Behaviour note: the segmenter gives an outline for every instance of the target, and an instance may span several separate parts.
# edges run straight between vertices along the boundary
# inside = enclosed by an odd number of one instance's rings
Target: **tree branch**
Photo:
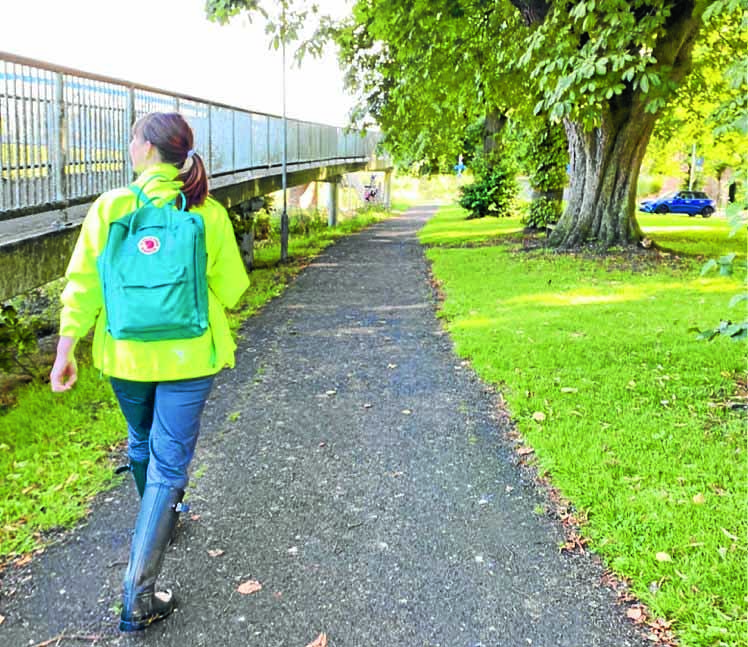
[[[518,9],[526,25],[528,26],[541,24],[545,19],[552,5],[544,0],[510,0],[511,4]]]

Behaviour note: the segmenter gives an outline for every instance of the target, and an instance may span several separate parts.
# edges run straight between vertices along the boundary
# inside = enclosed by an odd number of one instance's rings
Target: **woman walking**
[[[208,195],[207,171],[195,150],[192,129],[179,113],[151,113],[134,123],[129,150],[134,170],[139,174],[132,186],[105,192],[90,206],[67,270],[56,359],[50,377],[52,391],[68,391],[78,378],[74,352],[77,341],[94,326],[93,364],[109,378],[127,423],[129,467],[141,498],[124,585],[124,601],[120,624],[121,631],[137,631],[171,614],[176,603],[170,591],[156,592],[155,584],[179,512],[199,431],[200,417],[216,374],[224,367],[233,367],[235,347],[223,309],[234,306],[249,283],[226,210]],[[111,293],[117,278],[178,256],[196,257],[193,295],[200,294],[200,281],[203,285],[205,315],[187,312],[198,324],[192,333],[167,322],[176,305],[166,293],[156,293],[158,281],[142,283],[142,298],[133,299],[126,291]],[[174,247],[188,245],[185,239],[154,226],[140,235],[133,214],[143,207],[172,203],[186,213],[174,217],[175,228],[190,220],[199,234],[195,253]],[[130,334],[117,318],[141,315],[156,302],[165,325]],[[113,268],[115,238],[137,237],[126,268]],[[190,271],[179,267],[179,283],[191,280]]]

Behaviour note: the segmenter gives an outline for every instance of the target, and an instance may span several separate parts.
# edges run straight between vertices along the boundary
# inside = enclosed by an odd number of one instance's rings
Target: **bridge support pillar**
[[[383,199],[383,203],[385,208],[389,210],[391,207],[391,186],[392,170],[386,170],[384,176]]]
[[[254,260],[254,214],[265,205],[262,196],[240,203],[230,210],[234,212],[239,216],[239,223],[234,225],[235,229],[239,234],[241,255],[247,270],[252,271]]]
[[[338,199],[338,192],[340,179],[338,176],[327,181],[328,189],[327,203],[328,217],[328,227],[334,227],[337,223]]]

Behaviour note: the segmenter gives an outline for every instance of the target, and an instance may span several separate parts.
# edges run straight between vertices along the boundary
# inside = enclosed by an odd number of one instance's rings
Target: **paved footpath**
[[[115,616],[136,506],[134,485],[128,480],[96,500],[88,522],[19,571],[7,572],[0,582],[1,647],[31,646],[62,634],[72,637],[46,645],[108,645],[304,647],[324,631],[331,647],[638,647],[649,644],[637,635],[610,591],[599,584],[602,569],[588,557],[559,554],[562,533],[556,522],[533,512],[542,498],[518,466],[496,408],[496,397],[455,357],[450,340],[439,327],[424,254],[415,234],[435,210],[422,206],[339,242],[321,254],[288,290],[245,324],[236,369],[222,373],[207,408],[189,493],[192,509],[166,559],[161,582],[174,588],[181,602],[174,616],[138,635],[119,635]],[[236,588],[247,580],[260,581],[261,591],[242,596]]]

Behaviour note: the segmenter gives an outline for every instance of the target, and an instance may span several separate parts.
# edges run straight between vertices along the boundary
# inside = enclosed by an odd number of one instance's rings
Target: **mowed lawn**
[[[632,590],[651,610],[653,617],[668,619],[683,645],[693,647],[746,645],[747,544],[746,419],[740,396],[746,377],[746,344],[719,338],[712,342],[697,341],[690,327],[708,328],[725,318],[745,319],[745,307],[728,308],[728,301],[745,286],[745,230],[730,240],[725,220],[649,216],[639,219],[648,236],[674,253],[648,257],[613,252],[604,258],[561,254],[543,250],[523,251],[521,222],[511,219],[467,220],[459,207],[443,207],[420,233],[444,297],[440,312],[460,354],[469,360],[481,378],[498,386],[538,468],[576,507],[590,545],[616,574],[629,579]],[[699,276],[704,259],[731,251],[739,252],[739,262],[732,277]]]

